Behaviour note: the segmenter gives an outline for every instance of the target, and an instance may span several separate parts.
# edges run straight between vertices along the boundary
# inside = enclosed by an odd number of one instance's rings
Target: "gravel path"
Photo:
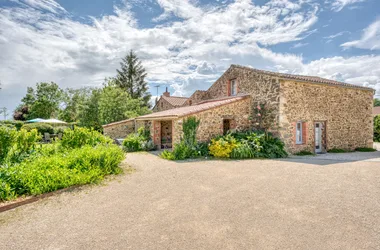
[[[380,157],[380,152],[374,152],[364,160],[352,159],[348,161],[314,158],[306,159],[227,161],[198,161],[181,163],[169,162],[147,153],[129,154],[126,161],[136,168],[136,173],[120,176],[102,186],[87,187],[77,191],[62,194],[0,214],[0,249],[205,249],[380,249],[380,163],[376,161],[369,161]]]

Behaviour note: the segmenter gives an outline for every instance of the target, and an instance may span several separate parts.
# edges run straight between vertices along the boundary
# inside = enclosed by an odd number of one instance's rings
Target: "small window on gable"
[[[296,123],[296,144],[302,144],[303,142],[303,129],[302,122],[300,121]]]
[[[193,105],[192,104],[192,100],[189,100],[189,106]]]
[[[230,82],[230,94],[231,96],[235,96],[237,93],[237,83],[236,79],[232,80]]]
[[[161,108],[163,108],[163,102],[161,102]]]

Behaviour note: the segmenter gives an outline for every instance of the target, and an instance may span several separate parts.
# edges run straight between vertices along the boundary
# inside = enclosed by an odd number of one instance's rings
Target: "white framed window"
[[[236,79],[232,80],[230,82],[230,94],[231,96],[235,96],[237,93],[237,84]]]
[[[303,135],[302,126],[302,122],[300,121],[296,123],[296,144],[302,144],[303,142],[302,133]]]

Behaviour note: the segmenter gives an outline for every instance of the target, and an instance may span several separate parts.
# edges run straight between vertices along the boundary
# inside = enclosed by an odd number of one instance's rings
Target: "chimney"
[[[165,95],[163,96],[170,97],[170,92],[168,92],[168,87],[166,87],[166,91],[162,94]]]

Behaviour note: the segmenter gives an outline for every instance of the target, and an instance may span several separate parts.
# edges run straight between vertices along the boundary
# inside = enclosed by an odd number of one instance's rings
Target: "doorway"
[[[230,131],[231,127],[231,120],[229,119],[224,119],[223,122],[223,135],[225,135]]]
[[[315,128],[314,126],[315,134],[315,153],[321,153],[325,152],[326,146],[325,127],[325,122],[315,122]]]

